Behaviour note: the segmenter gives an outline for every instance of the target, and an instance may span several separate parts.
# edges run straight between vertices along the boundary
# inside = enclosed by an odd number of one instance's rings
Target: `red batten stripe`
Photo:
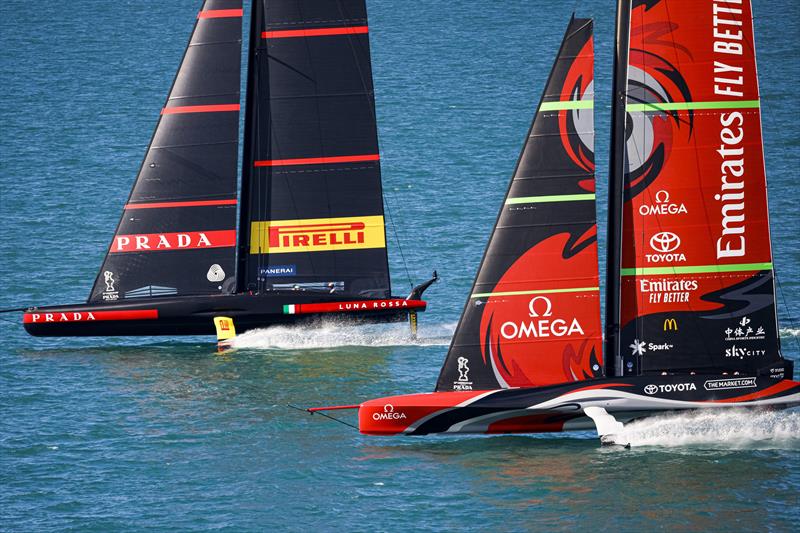
[[[364,34],[368,33],[368,26],[353,26],[351,27],[341,27],[327,28],[309,29],[268,31],[262,32],[262,38],[266,39],[277,38],[309,37],[320,36],[355,34]]]
[[[162,109],[161,114],[163,115],[172,114],[195,113],[218,112],[231,112],[240,110],[240,104],[220,104],[218,105],[207,105],[185,106],[167,107]]]
[[[323,164],[342,163],[357,162],[376,161],[380,160],[379,154],[367,154],[365,155],[342,156],[311,158],[283,159],[279,160],[263,160],[254,162],[254,167],[266,167],[279,166],[300,165]]]
[[[112,320],[153,320],[158,319],[158,309],[148,309],[146,310],[116,311],[75,311],[53,312],[25,313],[23,317],[23,323],[53,323],[107,321]]]
[[[243,9],[221,9],[219,10],[208,10],[202,11],[198,13],[198,19],[224,18],[243,17]]]
[[[239,202],[235,199],[228,200],[193,201],[177,202],[169,202],[149,203],[129,204],[125,205],[123,209],[141,209],[164,208],[189,207],[206,206],[231,205],[235,205]]]

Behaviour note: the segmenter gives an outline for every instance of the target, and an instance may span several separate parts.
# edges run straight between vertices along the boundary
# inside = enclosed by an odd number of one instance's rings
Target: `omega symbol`
[[[530,300],[529,305],[529,317],[539,317],[540,314],[536,311],[536,304],[537,300],[541,300],[545,302],[544,307],[544,311],[541,315],[545,317],[552,316],[552,304],[550,300],[546,297],[542,296],[536,296]]]

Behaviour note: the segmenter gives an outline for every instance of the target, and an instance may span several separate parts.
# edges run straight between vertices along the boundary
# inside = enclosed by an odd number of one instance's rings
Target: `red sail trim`
[[[158,319],[158,309],[148,309],[146,310],[110,311],[79,311],[52,312],[42,313],[25,313],[23,316],[23,323],[46,323],[50,322],[54,323],[73,322],[103,321],[114,320],[151,320]]]
[[[234,18],[243,16],[243,9],[220,9],[218,10],[207,10],[199,12],[197,18],[200,19],[227,18]]]
[[[360,34],[368,34],[368,26],[353,26],[351,27],[343,27],[325,28],[311,29],[289,30],[267,31],[262,32],[261,36],[265,39],[304,37],[326,36],[337,35]]]
[[[258,160],[253,163],[255,167],[290,166],[294,165],[329,164],[357,162],[377,161],[381,159],[379,154],[366,154],[364,155],[340,156],[309,158],[282,159],[270,160]]]
[[[184,207],[216,206],[227,205],[237,205],[238,201],[235,199],[228,199],[226,200],[191,201],[175,202],[163,202],[126,204],[123,208],[128,210],[135,209],[173,208]]]
[[[116,235],[108,254],[135,252],[155,252],[228,247],[236,246],[236,230],[230,230],[220,230],[143,234]]]
[[[218,112],[236,112],[240,111],[240,104],[218,104],[216,105],[207,105],[185,106],[166,107],[162,109],[161,114],[163,115],[174,114],[195,113]]]

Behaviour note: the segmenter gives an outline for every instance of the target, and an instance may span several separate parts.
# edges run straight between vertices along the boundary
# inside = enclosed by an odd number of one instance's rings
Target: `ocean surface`
[[[389,233],[394,291],[404,293],[410,281],[421,282],[436,268],[443,280],[428,291],[429,311],[421,316],[420,341],[409,345],[404,326],[305,329],[279,328],[242,335],[235,353],[217,356],[211,338],[35,339],[24,334],[19,313],[0,314],[0,529],[92,531],[190,529],[328,531],[568,530],[797,531],[800,515],[800,413],[686,415],[646,420],[627,427],[632,450],[602,449],[592,432],[545,436],[412,438],[368,438],[345,426],[286,407],[355,403],[378,396],[431,390],[570,13],[596,17],[597,102],[609,101],[614,9],[611,0],[466,2],[369,0],[370,28],[386,198],[394,227]],[[42,2],[3,0],[0,11],[0,308],[85,301],[136,173],[199,8],[200,0],[146,0]],[[785,353],[800,363],[797,322],[800,317],[800,211],[797,206],[800,145],[797,127],[799,4],[790,1],[756,2],[756,29],[775,260],[778,276],[782,340]],[[605,194],[609,108],[597,105],[598,196]]]

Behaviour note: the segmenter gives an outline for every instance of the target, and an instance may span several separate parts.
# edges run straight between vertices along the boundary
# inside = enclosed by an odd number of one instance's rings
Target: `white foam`
[[[780,328],[780,336],[783,337],[800,337],[800,328]]]
[[[420,323],[417,339],[410,339],[409,327],[407,323],[383,324],[345,325],[332,321],[300,326],[275,326],[264,329],[252,330],[236,337],[232,343],[233,348],[242,349],[311,349],[354,346],[447,346],[457,324],[428,324]]]
[[[800,448],[800,410],[780,411],[760,411],[736,409],[706,409],[697,411],[654,416],[627,424],[616,440],[630,442],[631,446],[653,446],[668,447],[691,446],[707,446],[738,449],[743,448]]]

